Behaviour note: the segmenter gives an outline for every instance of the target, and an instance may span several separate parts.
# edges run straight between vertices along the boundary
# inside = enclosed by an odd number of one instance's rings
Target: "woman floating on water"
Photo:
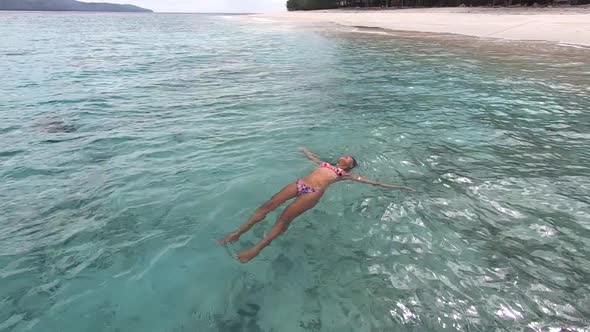
[[[280,216],[271,230],[260,242],[250,249],[238,254],[238,258],[242,263],[246,263],[255,257],[278,236],[286,231],[292,221],[297,217],[317,204],[325,191],[331,184],[344,180],[350,180],[389,188],[411,190],[411,188],[378,182],[350,173],[353,168],[357,166],[356,160],[350,156],[341,156],[335,166],[323,161],[307,149],[303,147],[302,152],[311,160],[321,165],[308,175],[287,186],[256,210],[244,225],[221,240],[219,244],[225,244],[237,241],[239,237],[265,218],[269,212],[274,210],[287,201],[296,197],[298,198],[286,208]]]

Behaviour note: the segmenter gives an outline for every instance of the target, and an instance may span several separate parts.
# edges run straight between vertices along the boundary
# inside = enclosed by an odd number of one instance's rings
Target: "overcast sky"
[[[243,12],[262,12],[285,11],[285,0],[92,0],[92,2],[101,2],[122,3],[131,4],[151,9],[157,12],[221,12],[230,13],[234,12],[238,13]],[[91,0],[81,0],[85,2],[91,2]]]

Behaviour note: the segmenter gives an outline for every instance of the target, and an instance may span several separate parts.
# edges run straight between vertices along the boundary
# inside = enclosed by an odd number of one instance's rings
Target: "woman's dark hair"
[[[355,158],[351,156],[351,158],[353,162],[352,168],[354,168],[358,166],[358,164]]]

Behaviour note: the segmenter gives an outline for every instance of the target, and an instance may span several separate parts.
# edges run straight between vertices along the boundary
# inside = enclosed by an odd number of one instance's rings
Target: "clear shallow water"
[[[508,44],[501,48],[469,39],[438,39],[366,34],[329,27],[305,27],[250,18],[191,15],[42,14],[0,13],[0,180],[0,331],[561,331],[590,331],[590,124],[590,65],[588,51],[542,45]],[[296,149],[303,145],[329,159],[348,152],[360,160],[359,172],[371,178],[413,186],[418,193],[408,194],[355,184],[337,184],[314,210],[298,219],[288,232],[249,265],[241,266],[230,256],[256,242],[270,227],[276,214],[226,250],[213,242],[242,223],[255,208],[286,184],[314,168]]]

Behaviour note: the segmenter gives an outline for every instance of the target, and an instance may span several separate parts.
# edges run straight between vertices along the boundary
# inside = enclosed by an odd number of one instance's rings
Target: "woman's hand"
[[[316,155],[304,147],[300,148],[300,150],[305,154],[307,158],[317,163],[322,163],[323,161]]]
[[[348,174],[346,178],[346,179],[362,183],[370,184],[372,185],[379,186],[392,189],[397,189],[406,190],[410,191],[415,192],[415,190],[411,188],[408,187],[391,184],[374,181],[354,174]]]

